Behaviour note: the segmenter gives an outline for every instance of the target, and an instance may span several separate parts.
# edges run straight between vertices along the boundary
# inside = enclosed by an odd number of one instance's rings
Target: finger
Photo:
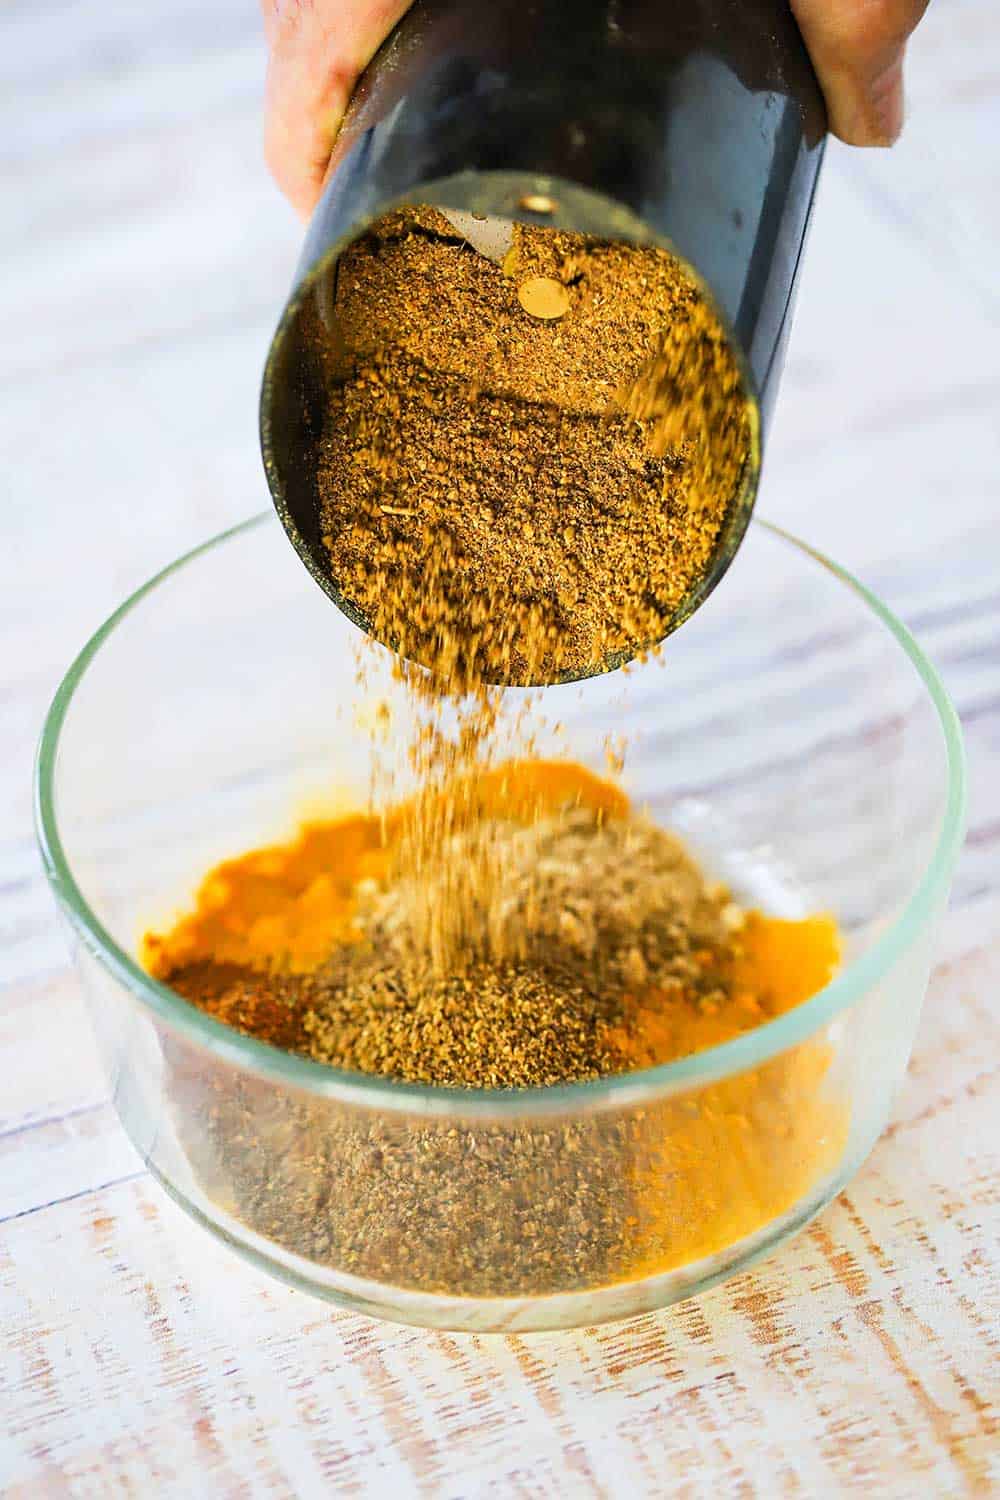
[[[904,121],[903,63],[906,43],[924,13],[929,0],[792,0],[793,9],[825,96],[831,132],[849,144],[864,146],[888,146],[898,138]]]
[[[265,102],[265,158],[276,180],[301,217],[308,218],[319,196],[330,154],[357,79],[401,15],[409,8],[410,0],[262,0],[269,53]]]

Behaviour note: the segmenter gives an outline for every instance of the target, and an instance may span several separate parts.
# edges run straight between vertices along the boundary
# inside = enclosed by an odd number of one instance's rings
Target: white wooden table
[[[253,0],[8,1],[0,19],[0,488],[0,924],[0,1492],[5,1496],[314,1496],[334,1491],[446,1496],[1000,1494],[1000,1206],[998,1202],[1000,915],[1000,142],[1000,13],[992,0],[938,0],[912,53],[913,124],[892,155],[829,154],[761,508],[834,553],[886,595],[934,655],[963,715],[972,765],[971,829],[913,1064],[891,1128],[854,1184],[810,1230],[758,1268],[692,1302],[633,1323],[571,1334],[502,1339],[449,1336],[374,1324],[268,1282],[187,1221],[145,1174],[112,1112],[32,839],[28,771],[41,717],[62,670],[85,636],[130,589],[180,549],[267,503],[254,430],[258,372],[298,247],[298,229],[266,179],[258,154],[262,53]]]

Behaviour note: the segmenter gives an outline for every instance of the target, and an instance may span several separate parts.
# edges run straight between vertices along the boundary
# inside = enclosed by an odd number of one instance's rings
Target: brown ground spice
[[[481,927],[468,938],[461,970],[442,973],[413,949],[413,932],[425,930],[421,903],[436,900],[438,871],[381,888],[369,877],[354,897],[354,942],[339,943],[324,962],[309,972],[288,972],[284,963],[249,972],[229,963],[214,971],[203,960],[168,974],[174,987],[231,1024],[260,1035],[266,1007],[265,1029],[285,1047],[339,1067],[429,1084],[505,1088],[563,1083],[619,1072],[635,1066],[627,1032],[637,1013],[628,998],[655,992],[661,1002],[694,1008],[725,1003],[739,917],[724,888],[708,884],[679,841],[643,820],[604,819],[598,811],[581,807],[563,817],[524,827],[512,821],[495,826],[491,845],[506,852],[503,876],[484,887],[495,907],[480,910]],[[444,859],[465,868],[462,838],[445,850]]]
[[[462,974],[482,913],[503,888],[505,849],[476,805],[476,785],[501,756],[530,756],[531,744],[501,716],[503,682],[526,683],[595,669],[659,640],[711,563],[721,524],[753,460],[755,436],[735,359],[712,309],[680,262],[663,250],[602,242],[550,229],[517,226],[502,268],[480,255],[433,209],[388,214],[342,255],[338,269],[333,317],[313,330],[326,363],[330,393],[318,483],[332,573],[381,638],[395,645],[418,723],[407,751],[420,788],[393,852],[395,882],[413,890],[409,961],[428,964],[439,985]],[[393,802],[399,746],[374,747],[376,805]],[[441,857],[456,838],[461,841],[461,860]],[[420,895],[433,868],[435,888]]]
[[[484,811],[514,850],[507,872],[532,870],[525,907],[516,900],[471,953],[465,972],[445,980],[408,971],[407,891],[394,888],[376,817],[309,825],[293,842],[231,860],[206,876],[195,909],[165,936],[147,940],[146,964],[207,1013],[266,1042],[345,1065],[396,1077],[503,1087],[649,1066],[725,1041],[783,1012],[825,983],[837,961],[836,928],[825,918],[793,923],[735,911],[674,838],[629,815],[620,793],[573,767],[537,764],[499,772],[481,790]],[[177,1130],[203,1189],[214,1202],[278,1245],[323,1266],[393,1285],[457,1295],[508,1296],[571,1290],[654,1273],[721,1250],[793,1206],[839,1157],[847,1130],[843,1107],[823,1083],[831,1056],[823,1041],[809,1042],[743,1075],[650,1105],[519,1115],[432,1116],[320,1098],[206,1063],[203,1054],[172,1037],[164,1048]],[[514,933],[524,934],[519,957],[489,959],[495,941],[506,951]]]
[[[332,375],[318,486],[332,574],[382,640],[429,666],[448,691],[474,689],[485,680],[520,684],[591,672],[659,642],[709,568],[724,518],[755,460],[755,428],[735,359],[714,311],[681,263],[663,249],[604,242],[551,229],[518,225],[502,268],[480,255],[433,209],[388,214],[343,254],[339,267],[333,329],[323,332]]]
[[[755,435],[732,353],[699,290],[669,254],[522,227],[502,269],[481,258],[433,211],[389,215],[341,258],[333,327],[317,333],[329,362],[330,404],[319,483],[332,572],[382,637],[433,668],[429,675],[400,664],[418,720],[406,750],[419,790],[404,807],[391,806],[398,745],[389,740],[373,814],[305,828],[294,842],[229,861],[206,877],[193,913],[144,949],[148,968],[217,1020],[317,1061],[405,1081],[513,1090],[643,1068],[725,1041],[796,1004],[824,982],[837,958],[833,924],[744,920],[674,838],[631,814],[620,791],[567,764],[498,764],[502,752],[531,754],[531,724],[502,719],[500,682],[528,682],[591,669],[660,639],[709,565],[727,510],[754,455]],[[176,1036],[164,1045],[177,1133],[207,1197],[278,1246],[336,1271],[426,1291],[501,1296],[571,1290],[663,1270],[730,1245],[796,1203],[843,1146],[843,1114],[821,1090],[828,1049],[815,1043],[691,1096],[577,1112],[431,1114],[312,1095],[215,1065]]]

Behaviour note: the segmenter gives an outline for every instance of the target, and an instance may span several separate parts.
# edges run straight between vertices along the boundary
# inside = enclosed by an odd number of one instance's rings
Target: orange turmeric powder
[[[142,946],[144,965],[154,977],[164,978],[191,963],[207,960],[264,969],[279,967],[305,973],[323,959],[337,942],[352,941],[357,885],[366,880],[384,881],[389,871],[392,851],[415,805],[406,802],[383,817],[362,814],[305,823],[293,839],[222,862],[206,876],[197,890],[193,911],[177,922],[167,935],[145,934]],[[617,787],[574,764],[550,761],[524,761],[482,770],[463,799],[466,819],[502,819],[528,824],[568,806],[584,807],[606,817],[625,817],[629,801]],[[461,797],[454,779],[437,796],[457,802]]]

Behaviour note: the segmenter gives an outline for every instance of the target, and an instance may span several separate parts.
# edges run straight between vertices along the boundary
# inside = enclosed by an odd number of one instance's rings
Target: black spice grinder
[[[338,139],[327,185],[309,227],[292,291],[268,354],[261,399],[261,438],[266,475],[282,524],[313,577],[358,626],[369,624],[336,587],[322,540],[316,479],[324,409],[325,372],[306,326],[309,301],[336,343],[331,321],[338,255],[380,214],[401,203],[434,205],[468,229],[471,242],[490,255],[489,237],[513,219],[624,241],[665,244],[687,262],[711,294],[743,360],[748,393],[758,406],[762,435],[773,406],[791,319],[797,275],[823,151],[826,117],[820,89],[786,0],[555,0],[417,0],[372,62],[357,89]],[[745,533],[756,494],[759,467],[756,455],[728,509],[710,570],[674,622],[687,617],[719,582]]]

